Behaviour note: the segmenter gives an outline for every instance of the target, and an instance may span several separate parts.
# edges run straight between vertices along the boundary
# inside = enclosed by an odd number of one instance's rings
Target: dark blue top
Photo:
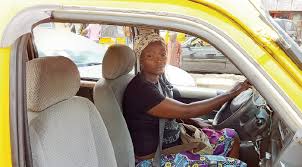
[[[141,74],[137,74],[131,81],[128,85],[125,91],[123,101],[123,113],[128,126],[133,143],[134,147],[135,155],[142,156],[150,154],[155,152],[157,148],[159,139],[159,118],[150,115],[146,112],[148,111],[160,103],[165,99],[165,96],[161,94],[158,88],[159,84],[154,84],[145,80]],[[163,148],[166,148],[180,144],[179,136],[180,132],[178,123],[174,120],[167,120],[165,126],[163,142]]]

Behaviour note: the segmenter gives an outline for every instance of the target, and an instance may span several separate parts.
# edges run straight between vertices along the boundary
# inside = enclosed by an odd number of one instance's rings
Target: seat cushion
[[[128,74],[121,76],[113,80],[108,80],[100,79],[97,83],[95,87],[101,87],[103,83],[104,84],[108,84],[108,85],[112,91],[121,109],[122,107],[122,103],[124,92],[129,82],[133,79],[134,75],[135,74]]]
[[[113,147],[117,161],[118,166],[122,167],[131,166],[135,165],[134,153],[133,146],[129,131],[121,110],[122,96],[123,98],[124,91],[127,85],[133,76],[129,74],[128,75],[124,75],[114,80],[108,80],[100,79],[97,83],[94,90],[94,102],[102,117],[103,118],[111,140],[113,145]]]
[[[117,165],[113,149],[107,130],[99,113],[95,107],[88,99],[80,97],[74,97],[70,99],[62,101],[46,109],[33,117],[29,124],[30,135],[34,166],[37,167],[81,167],[116,166]]]
[[[134,75],[128,74],[133,68],[135,61],[135,56],[133,51],[130,47],[123,45],[112,45],[107,50],[103,60],[102,68],[102,72],[104,79],[102,78],[98,81],[94,89],[94,102],[102,117],[108,130],[111,141],[112,141],[115,154],[117,160],[118,166],[123,167],[130,166],[134,166],[135,164],[134,154],[132,142],[126,123],[121,110],[122,106],[122,100],[125,88],[130,81]]]

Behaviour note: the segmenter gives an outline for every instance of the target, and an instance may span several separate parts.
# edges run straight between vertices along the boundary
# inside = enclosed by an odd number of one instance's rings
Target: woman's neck
[[[159,80],[159,75],[156,75],[148,73],[141,71],[143,72],[141,72],[145,79],[146,80],[149,82],[154,83],[154,84],[158,82]]]

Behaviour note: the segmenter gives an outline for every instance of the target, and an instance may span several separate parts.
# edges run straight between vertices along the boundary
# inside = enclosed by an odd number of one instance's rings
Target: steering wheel
[[[249,89],[242,92],[232,100],[225,103],[219,110],[215,116],[214,120],[212,124],[213,128],[217,129],[221,129],[227,127],[232,127],[233,124],[234,126],[234,122],[238,122],[238,121],[241,117],[250,107],[250,106],[254,105],[253,102],[253,95],[254,93],[252,89]],[[240,120],[240,125],[241,123],[242,122],[246,122]]]

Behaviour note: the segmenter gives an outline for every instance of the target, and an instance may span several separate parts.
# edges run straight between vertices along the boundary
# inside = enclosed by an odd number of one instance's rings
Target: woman
[[[167,118],[164,131],[163,144],[163,149],[172,147],[181,144],[180,137],[180,130],[179,125],[175,119],[180,119],[185,122],[198,126],[203,126],[201,122],[194,118],[207,114],[218,108],[228,101],[235,97],[241,92],[250,86],[246,82],[238,84],[231,90],[226,93],[213,98],[188,104],[184,104],[166,96],[169,92],[167,88],[162,83],[161,76],[164,72],[167,59],[165,43],[163,39],[156,33],[151,33],[147,34],[142,34],[137,36],[134,45],[134,50],[136,55],[139,59],[141,72],[136,75],[128,85],[125,91],[123,101],[123,111],[131,136],[134,146],[134,150],[137,160],[137,166],[150,166],[153,161],[149,159],[144,161],[144,157],[155,152],[158,145],[159,137],[159,118]],[[230,129],[225,129],[220,131],[216,131],[208,129],[202,129],[208,136],[214,148],[214,155],[202,155],[186,151],[171,155],[161,156],[162,164],[176,166],[184,166],[188,165],[207,166],[214,162],[217,164],[225,165],[244,166],[245,164],[234,158],[238,158],[239,150],[239,140],[234,130]],[[233,158],[226,158],[225,156],[229,156]]]

